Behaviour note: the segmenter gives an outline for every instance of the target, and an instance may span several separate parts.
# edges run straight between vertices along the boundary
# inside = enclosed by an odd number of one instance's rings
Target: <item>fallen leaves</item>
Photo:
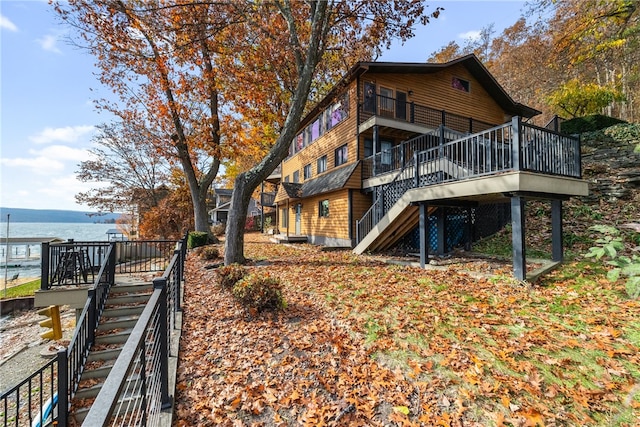
[[[511,425],[515,426],[594,425],[616,421],[620,426],[632,426],[638,414],[639,393],[629,394],[640,380],[637,326],[640,306],[623,298],[620,292],[595,282],[550,278],[546,287],[518,287],[474,278],[458,272],[455,264],[442,271],[387,265],[372,257],[357,257],[347,251],[323,252],[309,245],[289,246],[247,241],[246,253],[255,259],[267,259],[266,265],[249,269],[265,269],[282,280],[287,308],[281,312],[263,313],[251,318],[216,282],[215,272],[204,269],[196,257],[188,258],[182,336],[176,400],[177,425],[261,425],[265,426],[326,425],[448,425],[452,426]]]

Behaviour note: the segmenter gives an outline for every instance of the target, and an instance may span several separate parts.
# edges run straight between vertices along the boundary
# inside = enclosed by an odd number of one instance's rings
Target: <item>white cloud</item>
[[[5,29],[13,32],[17,32],[18,30],[17,26],[6,17],[4,15],[0,15],[0,29]]]
[[[461,33],[457,36],[461,39],[471,41],[475,41],[480,39],[481,35],[481,31],[479,30],[474,30],[463,33]]]
[[[94,126],[68,126],[61,128],[46,128],[38,134],[31,136],[29,139],[36,143],[43,144],[57,141],[68,142],[73,142],[94,131]]]
[[[60,54],[63,52],[57,47],[58,37],[52,34],[48,34],[36,40],[40,45],[43,50]]]
[[[61,145],[52,145],[40,150],[29,150],[29,153],[37,156],[55,160],[67,160],[80,161],[88,159],[89,155],[88,151],[84,149],[79,149]]]
[[[40,175],[52,175],[64,170],[64,163],[58,160],[52,159],[42,156],[39,156],[31,158],[11,158],[13,159],[6,158],[0,159],[0,164],[7,167],[18,168],[24,168],[28,169],[33,173]],[[9,179],[12,175],[7,171],[6,175]]]

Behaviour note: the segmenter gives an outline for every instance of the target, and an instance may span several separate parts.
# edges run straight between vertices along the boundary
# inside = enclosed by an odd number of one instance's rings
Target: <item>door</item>
[[[371,113],[376,113],[376,106],[377,102],[376,91],[376,87],[375,83],[369,82],[364,82],[364,111]]]
[[[300,236],[301,232],[301,211],[302,205],[297,203],[296,207],[295,226],[295,234]]]
[[[380,115],[385,116],[393,117],[394,111],[394,107],[393,90],[385,87],[380,87]]]
[[[405,92],[396,91],[396,119],[406,120],[407,116],[407,101],[406,103],[407,96]]]
[[[393,143],[390,141],[381,141],[381,163],[382,171],[386,172],[392,170],[392,153]]]

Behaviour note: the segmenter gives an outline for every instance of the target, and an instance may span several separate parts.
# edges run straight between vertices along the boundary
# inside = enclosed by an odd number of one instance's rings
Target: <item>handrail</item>
[[[581,179],[580,138],[521,122],[520,117],[514,117],[510,122],[416,153],[416,161],[412,168],[415,175],[414,181],[406,180],[410,187],[395,188],[397,181],[407,168],[402,169],[391,183],[376,188],[378,195],[372,207],[356,224],[356,238],[357,244],[368,234],[382,217],[407,189],[510,171],[528,171],[536,173]]]
[[[83,423],[91,426],[117,423],[123,425],[139,425],[156,424],[161,411],[171,406],[171,397],[168,392],[168,362],[171,346],[169,328],[175,328],[175,313],[180,310],[180,293],[186,249],[186,238],[178,243],[169,263],[162,276],[153,280],[154,291],[111,370]]]
[[[376,95],[375,98],[359,103],[359,125],[363,123],[373,116],[381,116],[404,122],[422,125],[427,127],[436,128],[441,125],[445,126],[450,129],[465,133],[472,133],[484,130],[493,126],[494,124],[442,110],[402,100],[381,95]]]

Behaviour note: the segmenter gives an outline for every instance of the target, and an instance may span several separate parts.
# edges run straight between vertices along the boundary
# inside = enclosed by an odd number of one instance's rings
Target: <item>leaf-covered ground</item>
[[[176,425],[251,425],[274,426],[320,425],[567,426],[640,426],[640,302],[627,299],[622,284],[609,284],[595,265],[568,264],[535,286],[505,279],[504,271],[494,271],[488,263],[454,264],[435,270],[388,265],[373,257],[354,256],[350,251],[325,252],[310,245],[288,246],[268,243],[259,235],[247,235],[245,254],[255,262],[251,268],[282,279],[287,307],[283,312],[249,316],[218,283],[214,271],[202,268],[208,263],[191,254],[187,262],[183,328],[176,398]],[[488,279],[476,279],[463,271],[467,268],[487,274]]]

